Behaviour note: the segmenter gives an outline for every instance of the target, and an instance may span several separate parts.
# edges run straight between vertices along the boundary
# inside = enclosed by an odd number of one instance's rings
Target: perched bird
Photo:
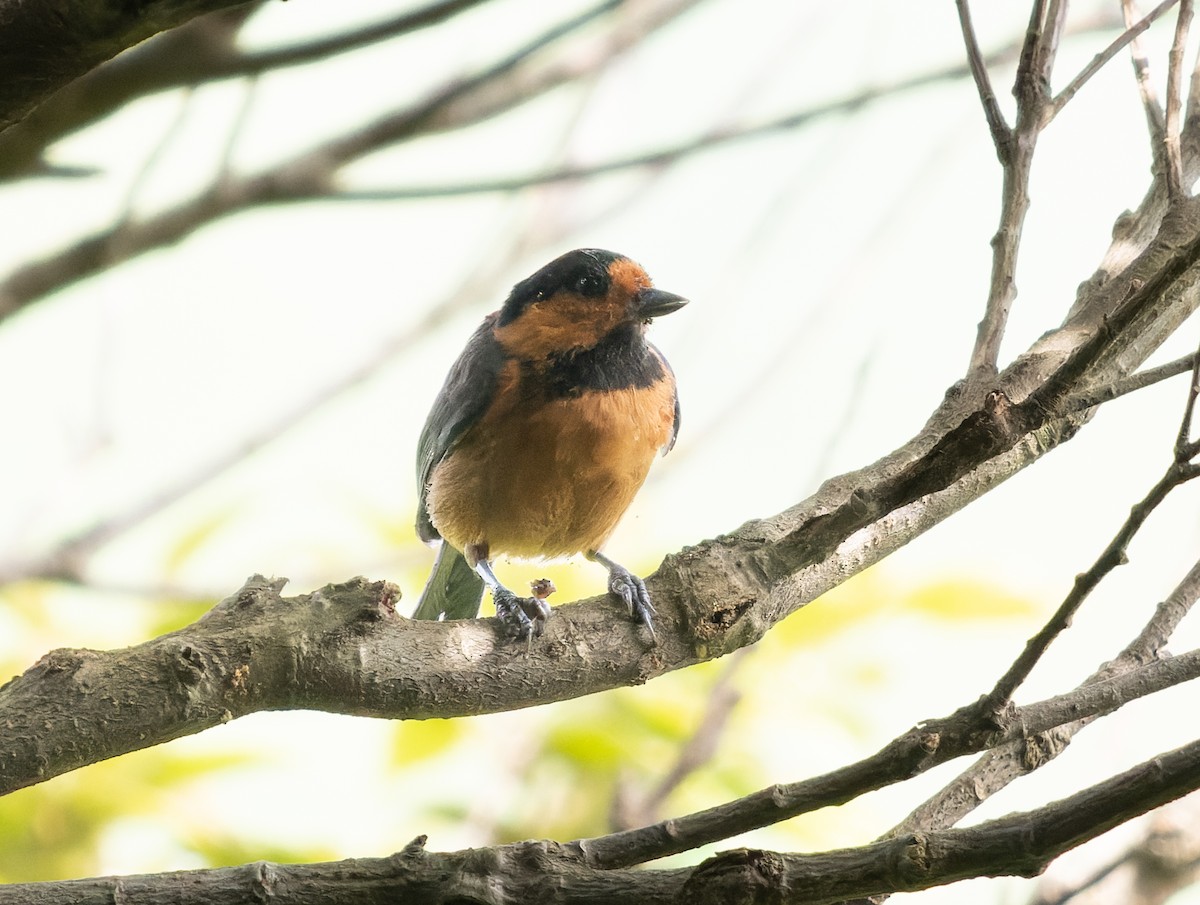
[[[499,582],[490,563],[500,553],[522,558],[549,558],[581,553],[609,569],[609,591],[624,601],[632,618],[653,632],[653,607],[643,581],[599,552],[644,481],[654,456],[673,447],[681,418],[674,375],[662,354],[644,338],[650,319],[682,308],[687,299],[655,288],[643,268],[623,255],[597,249],[579,249],[560,256],[515,286],[500,310],[486,317],[452,367],[428,417],[418,444],[416,467],[419,496],[416,531],[427,543],[441,542],[437,560],[413,618],[460,619],[477,616],[484,583],[491,588],[500,620],[520,639],[540,635],[550,610],[543,597],[520,597]]]

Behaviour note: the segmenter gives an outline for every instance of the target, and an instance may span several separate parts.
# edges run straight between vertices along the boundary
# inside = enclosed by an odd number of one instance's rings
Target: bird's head
[[[560,256],[514,287],[499,313],[494,330],[496,338],[508,353],[526,359],[537,359],[578,349],[592,348],[616,329],[634,327],[640,330],[653,318],[677,310],[688,302],[680,296],[654,288],[643,267],[624,256],[600,249],[578,249]]]

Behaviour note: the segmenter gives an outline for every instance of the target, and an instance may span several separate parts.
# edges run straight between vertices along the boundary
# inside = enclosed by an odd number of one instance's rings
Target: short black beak
[[[636,296],[637,316],[641,318],[648,319],[671,313],[681,308],[688,303],[688,300],[678,295],[662,290],[654,288],[647,288],[639,291]]]

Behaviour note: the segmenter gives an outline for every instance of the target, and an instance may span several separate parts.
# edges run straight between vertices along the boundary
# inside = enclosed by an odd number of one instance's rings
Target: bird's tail
[[[430,576],[412,618],[429,620],[448,619],[469,619],[478,616],[483,590],[483,581],[459,551],[443,540]]]

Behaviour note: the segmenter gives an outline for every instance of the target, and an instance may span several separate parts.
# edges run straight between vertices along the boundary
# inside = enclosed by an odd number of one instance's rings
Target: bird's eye
[[[585,296],[601,295],[601,288],[598,278],[590,274],[584,274],[577,278],[575,287],[576,291]]]

